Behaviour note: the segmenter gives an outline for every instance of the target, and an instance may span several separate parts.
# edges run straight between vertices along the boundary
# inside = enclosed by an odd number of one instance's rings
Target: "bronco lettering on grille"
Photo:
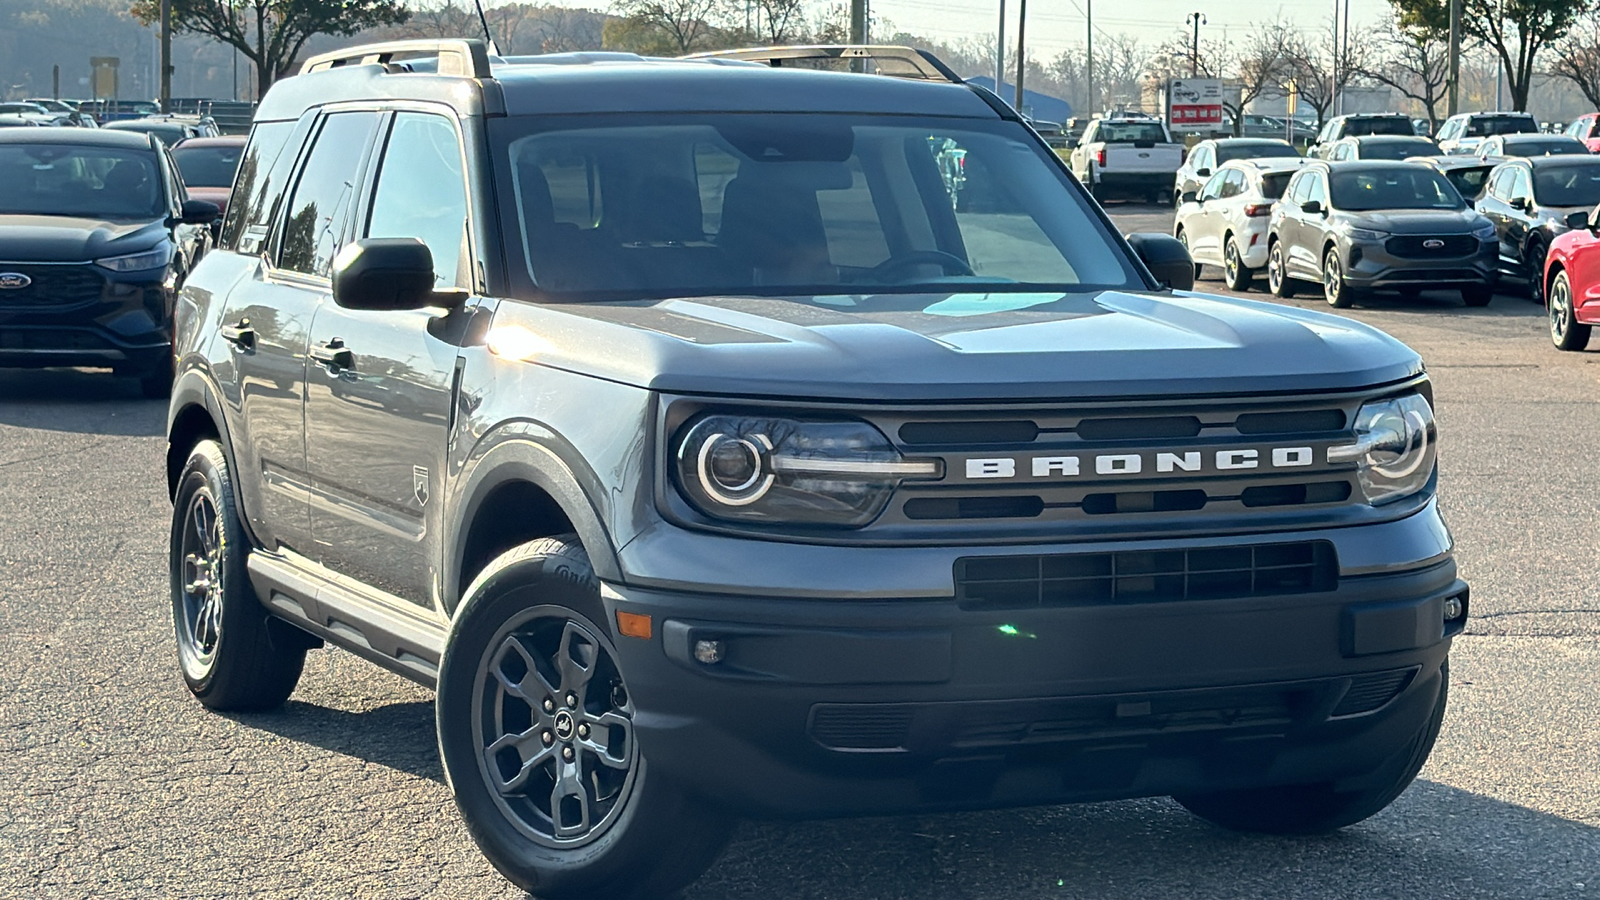
[[[1131,452],[1099,454],[1063,454],[952,459],[948,470],[967,480],[1107,478],[1172,475],[1207,472],[1222,473],[1260,469],[1275,470],[1314,467],[1318,458],[1317,447],[1309,445],[1260,448],[1233,447],[1202,451],[1196,450]]]

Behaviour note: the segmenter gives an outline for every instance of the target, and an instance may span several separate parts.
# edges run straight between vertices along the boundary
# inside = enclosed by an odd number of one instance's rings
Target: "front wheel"
[[[1176,234],[1177,240],[1181,243],[1192,259],[1192,253],[1186,231],[1180,228]],[[1201,277],[1203,266],[1198,263],[1193,263],[1194,275],[1194,279],[1198,281]]]
[[[1493,289],[1487,285],[1470,285],[1460,289],[1464,304],[1468,307],[1479,308],[1489,305],[1493,297]]]
[[[1548,249],[1541,239],[1534,239],[1529,245],[1526,252],[1527,264],[1529,272],[1528,289],[1530,300],[1541,305],[1545,305],[1544,287],[1545,265],[1548,253]]]
[[[1584,349],[1589,342],[1592,326],[1577,322],[1574,314],[1570,282],[1567,274],[1564,270],[1557,273],[1550,287],[1548,297],[1550,336],[1555,347],[1564,351],[1576,351]]]
[[[725,815],[683,794],[636,740],[634,707],[599,595],[599,582],[575,536],[537,540],[500,556],[476,579],[456,617],[438,675],[437,728],[444,769],[465,823],[485,856],[507,879],[543,899],[667,897],[696,878],[715,861],[727,839],[731,822]]]
[[[1323,286],[1325,299],[1329,306],[1336,308],[1348,308],[1353,305],[1352,292],[1343,275],[1341,262],[1337,250],[1330,248],[1325,254],[1323,264]]]
[[[1433,711],[1421,731],[1368,780],[1365,787],[1341,791],[1332,783],[1294,785],[1174,797],[1180,804],[1203,819],[1230,830],[1279,835],[1303,835],[1328,833],[1363,820],[1386,808],[1405,791],[1423,767],[1438,736],[1447,704],[1449,669],[1447,661],[1441,666],[1437,699]]]

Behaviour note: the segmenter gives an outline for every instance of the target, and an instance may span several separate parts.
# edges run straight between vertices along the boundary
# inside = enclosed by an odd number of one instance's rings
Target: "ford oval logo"
[[[1422,246],[1426,249],[1442,249],[1445,245],[1445,241],[1438,239],[1430,239],[1423,241]]]
[[[0,289],[11,290],[26,288],[32,283],[32,279],[28,276],[22,273],[14,272],[0,272]]]

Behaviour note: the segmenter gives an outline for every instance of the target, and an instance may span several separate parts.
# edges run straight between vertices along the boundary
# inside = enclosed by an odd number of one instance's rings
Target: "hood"
[[[0,259],[10,262],[78,262],[138,252],[150,248],[167,237],[164,221],[117,222],[64,216],[0,215]]]
[[[499,304],[490,333],[491,345],[522,345],[518,355],[533,362],[667,392],[875,401],[1058,399],[1273,393],[1348,389],[1395,382],[1422,372],[1418,354],[1378,330],[1347,319],[1260,302],[1187,293],[1155,294],[1106,291],[1069,294],[931,294],[769,298],[731,297],[643,302],[534,305],[512,301]]]
[[[1394,234],[1440,234],[1469,233],[1483,221],[1483,217],[1474,209],[1470,207],[1460,211],[1440,210],[1386,210],[1355,212],[1340,212],[1341,216],[1357,227],[1374,229]]]

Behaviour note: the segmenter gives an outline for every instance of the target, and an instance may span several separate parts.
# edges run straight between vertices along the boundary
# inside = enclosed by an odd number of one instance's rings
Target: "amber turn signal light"
[[[646,614],[631,613],[619,610],[616,615],[619,632],[625,636],[648,640],[652,638],[652,621],[650,616]]]

